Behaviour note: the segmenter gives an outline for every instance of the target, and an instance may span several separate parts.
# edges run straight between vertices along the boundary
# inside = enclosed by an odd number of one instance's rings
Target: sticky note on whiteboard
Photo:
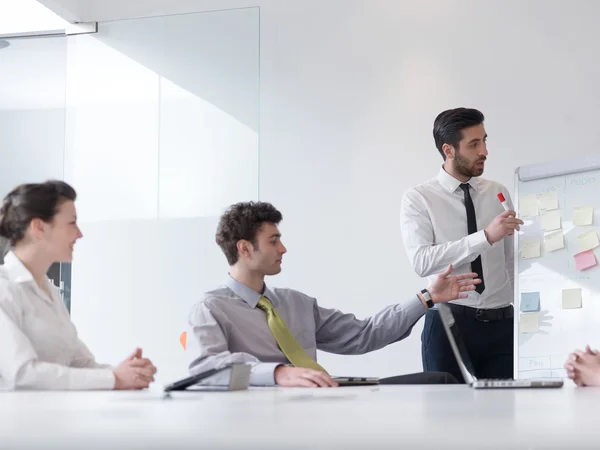
[[[519,325],[519,329],[520,333],[533,333],[539,331],[539,313],[535,312],[524,313],[520,314]]]
[[[540,257],[541,252],[541,248],[540,241],[524,240],[522,246],[522,251],[521,249],[523,259],[528,259]]]
[[[599,246],[600,242],[598,238],[596,230],[590,230],[578,236],[577,239],[580,252],[582,252],[593,249]]]
[[[549,234],[545,236],[544,241],[545,248],[547,252],[555,251],[560,249],[565,248],[563,231],[561,230]]]
[[[524,195],[519,198],[519,217],[531,217],[538,216],[538,200],[536,194],[530,194],[528,195]]]
[[[548,192],[540,195],[539,200],[540,211],[544,211],[555,210],[559,208],[558,202],[558,198],[556,192]]]
[[[558,210],[550,211],[546,212],[541,215],[541,219],[542,227],[543,231],[552,231],[556,230],[561,229],[561,218],[559,209]]]
[[[582,252],[575,255],[574,256],[575,261],[577,270],[585,270],[589,268],[593,267],[597,265],[597,261],[593,250],[587,250],[589,251]]]
[[[562,309],[576,309],[582,307],[582,295],[581,288],[577,288],[575,289],[564,289],[562,292]]]
[[[540,310],[540,296],[539,292],[528,292],[521,294],[520,311],[523,312],[536,312]]]
[[[573,224],[576,226],[585,226],[593,224],[593,213],[594,211],[592,207],[575,207],[573,214]]]

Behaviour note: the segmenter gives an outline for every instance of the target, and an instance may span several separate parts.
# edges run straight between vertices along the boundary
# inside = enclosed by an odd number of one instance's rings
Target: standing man
[[[419,276],[433,279],[451,263],[457,273],[474,271],[482,281],[467,297],[449,304],[472,360],[477,378],[513,378],[513,260],[514,256],[512,235],[523,222],[517,218],[507,189],[498,183],[481,178],[488,154],[483,114],[476,109],[459,108],[440,112],[434,123],[433,134],[436,146],[445,162],[435,178],[408,190],[403,195],[401,211],[401,226],[404,244],[412,266]],[[437,308],[427,310],[422,338],[422,358],[425,371],[442,371],[450,373],[458,380],[464,381],[449,344]],[[511,210],[505,211],[497,196],[500,192],[504,195]]]

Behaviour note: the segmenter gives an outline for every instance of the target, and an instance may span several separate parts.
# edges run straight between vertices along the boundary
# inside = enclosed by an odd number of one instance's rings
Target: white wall
[[[85,3],[83,20],[109,20],[152,15],[260,5],[261,38],[260,198],[274,203],[284,214],[284,241],[289,250],[282,274],[270,281],[274,285],[294,287],[318,298],[321,303],[365,316],[390,303],[405,300],[424,284],[410,269],[401,241],[398,216],[401,193],[407,188],[435,175],[441,162],[430,135],[434,117],[443,109],[459,106],[474,106],[486,113],[490,154],[486,176],[504,183],[512,190],[513,171],[519,165],[593,153],[600,143],[597,120],[600,103],[600,65],[595,55],[600,54],[600,3],[592,1],[512,0],[395,1],[391,0],[258,0],[252,3],[241,0],[144,0],[125,2],[121,0],[98,0]],[[389,375],[420,370],[420,322],[407,340],[370,355],[351,357],[321,355],[321,362],[334,373]]]

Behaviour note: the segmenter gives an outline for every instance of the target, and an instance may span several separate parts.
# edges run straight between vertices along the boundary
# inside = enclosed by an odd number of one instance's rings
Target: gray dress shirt
[[[261,294],[230,277],[223,286],[205,294],[203,299],[195,305],[189,315],[189,326],[187,350],[190,360],[189,370],[191,375],[231,363],[244,363],[252,365],[250,385],[269,386],[275,384],[274,371],[277,366],[290,363],[277,344],[267,324],[265,312],[256,307]],[[362,354],[379,349],[408,336],[413,326],[425,313],[425,307],[416,296],[405,304],[389,306],[370,318],[359,320],[352,314],[346,314],[334,309],[327,309],[318,305],[316,299],[294,290],[265,287],[264,295],[270,300],[304,350],[316,360],[316,349],[338,354]]]

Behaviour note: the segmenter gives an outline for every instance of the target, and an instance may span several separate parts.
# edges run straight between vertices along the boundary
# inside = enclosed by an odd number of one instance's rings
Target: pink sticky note
[[[584,270],[597,265],[597,261],[593,250],[588,250],[574,255],[577,270]]]

